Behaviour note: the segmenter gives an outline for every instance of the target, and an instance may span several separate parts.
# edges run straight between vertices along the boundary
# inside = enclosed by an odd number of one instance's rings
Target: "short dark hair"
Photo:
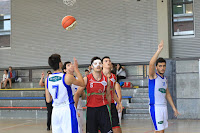
[[[166,60],[163,58],[161,57],[156,60],[156,65],[157,67],[158,63],[163,63],[163,61],[166,65]]]
[[[108,56],[104,56],[101,61],[102,61],[103,64],[103,60],[107,58],[110,59],[110,57]]]
[[[101,60],[101,58],[96,56],[92,58],[91,61],[91,66],[93,62],[93,61],[98,59]]]
[[[49,69],[47,72],[48,74],[52,74],[52,73]]]
[[[12,69],[12,66],[10,66],[8,67]]]
[[[89,72],[89,70],[87,69],[85,69],[85,72]]]
[[[8,70],[7,69],[3,70],[6,71],[8,74]]]
[[[62,70],[66,69],[66,65],[72,62],[68,61],[64,63]]]
[[[61,56],[58,54],[52,54],[48,59],[48,63],[49,65],[54,71],[59,69],[59,64],[61,61]]]

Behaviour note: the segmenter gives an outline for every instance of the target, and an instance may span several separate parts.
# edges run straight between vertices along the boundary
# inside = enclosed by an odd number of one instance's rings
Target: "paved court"
[[[51,131],[46,131],[46,120],[42,119],[43,120],[37,120],[33,119],[29,120],[21,119],[0,119],[0,133],[51,133]],[[169,127],[166,131],[166,133],[199,133],[200,131],[200,120],[170,120],[169,123]],[[122,129],[123,133],[153,133],[153,127],[150,120],[123,120],[122,123]]]

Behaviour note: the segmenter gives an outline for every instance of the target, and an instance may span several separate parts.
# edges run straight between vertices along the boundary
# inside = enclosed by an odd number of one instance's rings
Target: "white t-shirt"
[[[6,81],[4,80],[8,79],[8,73],[7,75],[3,74],[3,80],[1,81]]]

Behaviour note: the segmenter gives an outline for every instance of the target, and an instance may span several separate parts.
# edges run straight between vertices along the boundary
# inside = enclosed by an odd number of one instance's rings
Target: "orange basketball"
[[[62,20],[62,25],[64,29],[68,30],[72,30],[76,25],[76,19],[72,16],[65,16]]]

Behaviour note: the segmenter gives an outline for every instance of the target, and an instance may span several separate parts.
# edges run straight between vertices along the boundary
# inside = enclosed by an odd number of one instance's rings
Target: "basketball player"
[[[175,107],[171,96],[169,91],[167,83],[167,79],[164,75],[166,68],[166,61],[162,58],[158,58],[159,55],[162,50],[164,45],[163,41],[162,40],[158,46],[158,49],[150,61],[149,66],[149,94],[150,104],[149,102],[150,108],[149,106],[150,113],[155,129],[155,133],[164,133],[164,131],[168,126],[168,120],[167,101],[167,99],[173,109],[174,113],[175,118],[176,117],[180,114],[179,113]],[[157,72],[156,74],[155,69],[156,67]],[[156,66],[155,68],[155,64],[156,62]]]
[[[84,125],[83,116],[82,99],[84,99],[86,96],[84,91],[83,91],[80,98],[79,99],[77,107],[77,112],[78,116],[77,120],[78,118],[79,133],[83,133],[83,129]],[[68,61],[69,62],[65,62],[63,66],[63,71],[67,74],[75,75],[74,74],[74,67],[72,63]],[[71,86],[73,96],[74,96],[77,90],[78,86],[73,84]]]
[[[53,54],[49,57],[48,62],[50,66],[54,71],[45,81],[45,88],[46,100],[48,103],[52,101],[53,98],[53,102],[52,121],[52,132],[55,133],[78,133],[78,124],[76,115],[76,111],[74,106],[74,102],[71,88],[71,84],[74,84],[80,86],[85,86],[81,73],[79,72],[77,60],[74,57],[74,70],[77,75],[78,79],[76,79],[73,75],[69,74],[64,74],[62,73],[62,69],[63,65],[61,61],[61,56],[57,54]]]
[[[120,133],[122,132],[120,126],[118,114],[118,110],[117,112],[118,107],[121,113],[122,109],[122,105],[117,96],[115,92],[116,82],[116,78],[115,74],[111,73],[111,62],[110,57],[106,56],[102,58],[103,68],[103,74],[109,78],[111,82],[110,90],[111,92],[111,108],[112,124],[112,128],[114,133]],[[117,109],[116,108],[116,104],[115,106],[114,99],[117,103]]]
[[[110,106],[111,99],[110,88],[110,80],[106,76],[102,74],[102,63],[100,58],[98,57],[93,57],[91,60],[91,67],[93,70],[91,74],[87,75],[87,77],[84,77],[85,85],[86,83],[87,95],[87,105],[86,103],[87,109],[86,128],[86,132],[89,133],[98,133],[98,128],[100,129],[101,133],[112,133],[111,121],[111,117],[109,115],[109,108],[106,106],[108,105]],[[84,89],[84,87],[79,87],[78,90],[75,95],[75,107],[77,104],[78,100],[81,93]]]

